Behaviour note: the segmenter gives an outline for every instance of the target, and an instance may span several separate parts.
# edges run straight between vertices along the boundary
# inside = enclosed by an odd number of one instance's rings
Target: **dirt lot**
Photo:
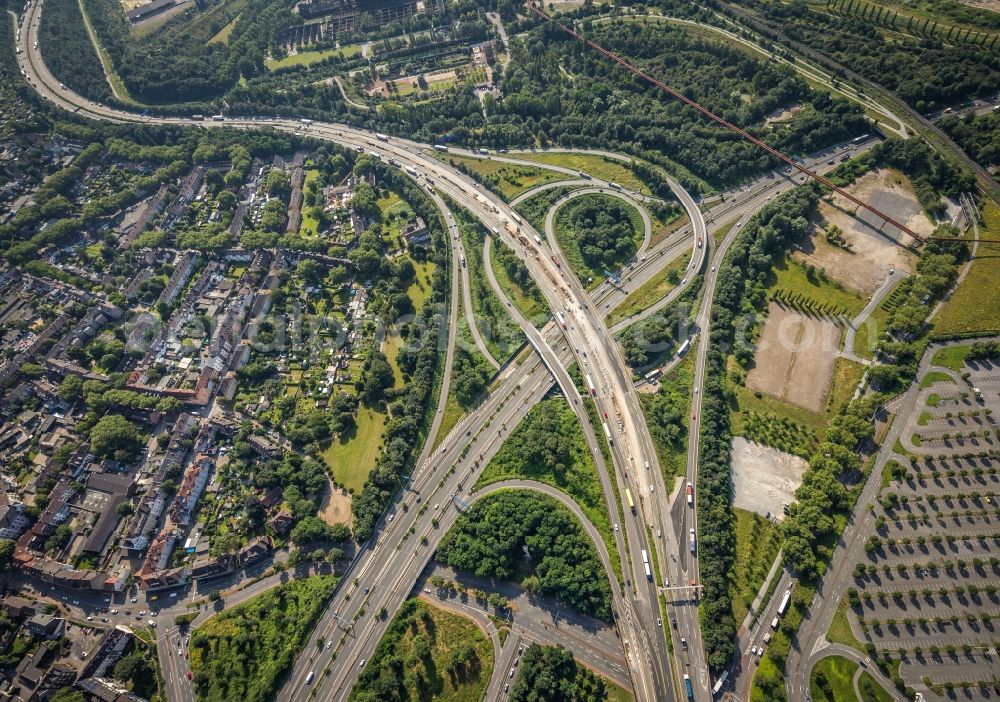
[[[890,224],[880,232],[877,217],[863,210],[859,219],[852,216],[855,206],[840,196],[835,196],[833,204],[822,201],[819,207],[820,221],[814,222],[809,237],[799,242],[793,258],[823,268],[831,278],[862,293],[872,294],[891,267],[912,272],[915,256],[889,239],[886,235],[899,239],[905,244],[913,242]],[[849,192],[901,222],[919,234],[931,234],[935,226],[923,211],[908,181],[896,172],[884,169],[864,175],[849,188]],[[828,244],[822,231],[833,225],[840,227],[853,252]]]
[[[734,489],[734,507],[766,515],[769,511],[771,516],[779,520],[783,519],[783,506],[794,501],[794,492],[801,483],[803,474],[807,467],[807,462],[800,458],[774,449],[750,442],[741,437],[734,437],[732,449],[732,470]]]
[[[823,412],[840,342],[841,328],[829,320],[808,317],[796,311],[771,303],[768,309],[768,315],[761,333],[752,368],[747,375],[747,387],[766,393],[774,397],[817,413]]]
[[[342,523],[351,527],[353,524],[353,517],[351,509],[352,498],[346,490],[338,489],[331,492],[329,486],[320,507],[319,517],[329,524],[335,524]]]
[[[968,6],[989,10],[1000,13],[1000,0],[958,0],[963,4],[970,5]]]
[[[767,116],[766,121],[767,123],[788,121],[804,109],[801,105],[792,105],[794,106],[785,107],[777,109]]]

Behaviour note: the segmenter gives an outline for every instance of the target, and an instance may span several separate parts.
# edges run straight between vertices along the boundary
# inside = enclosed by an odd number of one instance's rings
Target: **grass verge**
[[[781,546],[782,540],[780,530],[776,524],[755,513],[740,509],[734,509],[736,520],[736,558],[730,581],[734,617],[738,624],[743,621]]]
[[[853,678],[858,666],[855,662],[836,656],[830,656],[822,659],[814,666],[810,681],[810,688],[812,699],[816,702],[845,702],[856,699],[853,689]]]
[[[489,640],[476,624],[466,617],[443,610],[417,599],[406,601],[388,627],[350,696],[349,700],[372,699],[368,695],[377,690],[376,696],[387,694],[386,681],[391,680],[395,687],[393,699],[414,700],[432,700],[436,702],[478,702],[485,694],[494,662],[493,648]]]
[[[1000,240],[1000,217],[1000,206],[988,199],[983,209],[984,224],[980,231],[981,237],[996,241],[980,243],[977,254],[967,275],[944,304],[933,323],[932,338],[963,336],[989,335],[1000,332],[1000,287],[996,283],[1000,275]]]

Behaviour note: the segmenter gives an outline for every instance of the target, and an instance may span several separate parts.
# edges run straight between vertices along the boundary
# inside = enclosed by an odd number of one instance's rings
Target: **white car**
[[[619,531],[619,526],[620,525],[616,524],[614,525],[614,529],[616,532]]]

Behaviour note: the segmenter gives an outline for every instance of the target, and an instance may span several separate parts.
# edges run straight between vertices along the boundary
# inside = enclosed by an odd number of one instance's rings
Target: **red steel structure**
[[[707,117],[739,135],[802,173],[834,191],[856,205],[867,210],[883,220],[883,225],[891,224],[917,241],[924,243],[926,238],[917,234],[909,228],[839,187],[823,176],[805,167],[744,130],[712,112],[631,63],[580,34],[571,28],[555,20],[529,0],[527,8],[545,20],[553,23],[575,38],[644,80],[658,87],[684,103],[692,107]]]

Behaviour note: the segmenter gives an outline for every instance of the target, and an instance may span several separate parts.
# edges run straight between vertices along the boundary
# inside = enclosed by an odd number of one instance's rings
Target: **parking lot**
[[[906,423],[903,437],[887,467],[887,481],[872,508],[873,530],[866,543],[865,556],[855,567],[852,586],[847,593],[847,619],[854,637],[866,647],[898,662],[898,678],[926,699],[1000,700],[1000,550],[1000,480],[996,414],[1000,409],[1000,366],[983,362],[956,372],[932,367],[911,416],[898,418]]]

